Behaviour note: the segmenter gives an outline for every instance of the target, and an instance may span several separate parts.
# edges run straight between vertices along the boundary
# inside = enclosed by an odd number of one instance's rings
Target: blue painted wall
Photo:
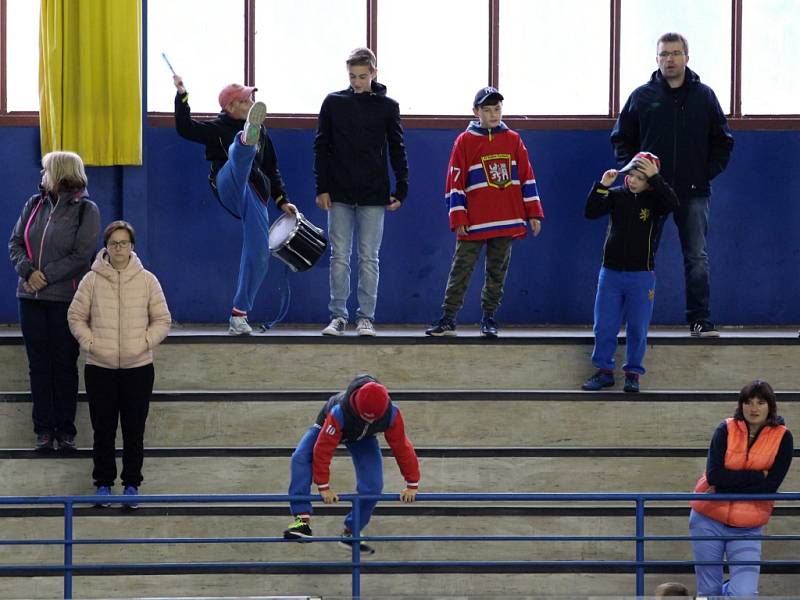
[[[89,168],[90,193],[101,209],[104,224],[115,218],[129,218],[138,230],[138,252],[162,283],[175,318],[182,322],[222,322],[227,318],[235,282],[241,238],[238,223],[220,208],[208,190],[202,147],[180,139],[172,129],[145,128],[145,167]],[[800,168],[800,132],[736,132],[736,147],[729,169],[715,181],[709,246],[712,268],[712,319],[722,324],[800,324]],[[597,273],[606,221],[586,221],[581,214],[588,187],[614,161],[606,131],[523,131],[538,179],[546,217],[542,235],[515,243],[503,307],[498,316],[501,323],[590,324]],[[437,318],[454,243],[442,199],[443,179],[451,146],[458,130],[408,130],[407,141],[411,175],[411,194],[400,211],[387,214],[381,261],[381,276],[377,321],[388,323],[422,323]],[[4,179],[0,231],[9,234],[24,201],[33,193],[40,174],[37,128],[1,128],[0,157]],[[327,216],[313,205],[312,130],[276,130],[272,132],[290,197],[312,221],[324,227]],[[658,279],[654,323],[682,324],[684,310],[682,264],[674,223],[668,222],[657,261]],[[311,272],[288,275],[292,294],[286,322],[319,324],[327,320],[328,270],[326,257]],[[275,259],[251,316],[256,322],[273,318],[279,309],[284,266]],[[14,272],[5,260],[0,277],[0,322],[18,322]],[[481,274],[477,271],[459,321],[478,321]]]

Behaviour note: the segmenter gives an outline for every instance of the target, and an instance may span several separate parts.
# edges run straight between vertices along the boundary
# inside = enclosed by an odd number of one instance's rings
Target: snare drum
[[[304,271],[310,269],[326,251],[328,242],[322,230],[311,223],[299,212],[297,215],[289,214],[283,214],[272,224],[269,230],[269,249],[272,255],[283,261],[294,271]]]

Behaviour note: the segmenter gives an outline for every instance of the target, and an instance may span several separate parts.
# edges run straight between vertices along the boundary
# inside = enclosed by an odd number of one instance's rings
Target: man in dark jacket
[[[688,68],[688,41],[679,33],[666,33],[657,42],[657,62],[659,69],[652,74],[650,81],[634,90],[621,111],[611,135],[618,164],[624,166],[641,150],[652,151],[662,160],[661,174],[678,196],[680,205],[673,215],[679,234],[684,260],[686,295],[686,317],[692,335],[698,337],[715,337],[719,334],[710,318],[709,263],[706,248],[711,188],[710,181],[725,169],[730,158],[734,142],[724,114],[712,89],[701,83],[699,77]]]
[[[415,500],[420,477],[419,463],[413,446],[406,435],[402,412],[391,402],[387,389],[370,375],[364,374],[353,379],[346,390],[331,397],[319,413],[315,422],[303,436],[292,456],[289,495],[309,495],[313,478],[326,505],[338,501],[338,497],[330,485],[330,465],[337,446],[343,442],[351,454],[356,473],[356,486],[359,494],[376,495],[383,492],[383,472],[382,457],[376,434],[382,432],[394,455],[407,486],[400,493],[401,502],[411,503]],[[311,541],[312,532],[309,524],[312,511],[310,502],[291,502],[291,510],[296,519],[284,533],[284,538],[300,541]],[[347,548],[352,547],[354,531],[357,537],[361,531],[355,531],[352,510],[345,519],[341,544]],[[373,500],[363,500],[359,502],[361,529],[367,526],[377,502]],[[360,550],[370,555],[375,551],[369,546],[361,541]]]
[[[247,320],[247,314],[266,275],[269,261],[268,239],[269,235],[269,220],[266,205],[271,195],[284,213],[295,214],[298,209],[288,201],[277,163],[277,156],[263,123],[267,107],[261,102],[254,102],[253,95],[257,88],[233,84],[228,85],[219,93],[219,101],[222,111],[215,119],[203,122],[192,119],[186,89],[180,76],[175,75],[173,81],[177,89],[175,100],[175,123],[178,134],[185,138],[205,145],[205,158],[211,162],[209,181],[214,194],[224,208],[234,217],[242,220],[243,238],[239,274],[229,324],[229,334],[234,335],[249,335],[252,331]]]
[[[328,230],[331,246],[329,311],[332,322],[321,332],[325,335],[343,335],[349,318],[347,303],[350,293],[350,261],[354,228],[358,230],[358,304],[356,319],[357,334],[364,336],[375,336],[374,322],[379,276],[379,252],[382,239],[385,209],[392,211],[399,209],[408,192],[408,168],[398,103],[386,96],[386,87],[376,82],[376,57],[368,48],[356,48],[346,60],[351,85],[348,89],[329,94],[322,104],[314,146],[315,154],[316,204],[324,210],[329,211]],[[395,178],[395,190],[391,193],[386,154],[387,147]]]

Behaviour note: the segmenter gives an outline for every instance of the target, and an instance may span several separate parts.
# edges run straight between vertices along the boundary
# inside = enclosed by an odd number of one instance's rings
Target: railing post
[[[636,570],[636,596],[640,597],[644,596],[644,586],[645,566],[641,564],[644,560],[645,554],[644,542],[643,538],[645,534],[644,519],[644,497],[638,496],[636,500],[635,530],[636,540],[636,559],[637,563]]]
[[[64,527],[64,600],[72,600],[72,586],[73,546],[72,542],[73,538],[73,502],[69,499],[65,501],[64,520],[65,518]]]
[[[359,600],[360,596],[360,576],[361,572],[360,563],[360,542],[361,530],[361,521],[359,496],[356,493],[356,497],[353,501],[352,509],[353,517],[353,531],[350,533],[353,535],[352,558],[354,564],[352,572],[352,592],[353,600]]]

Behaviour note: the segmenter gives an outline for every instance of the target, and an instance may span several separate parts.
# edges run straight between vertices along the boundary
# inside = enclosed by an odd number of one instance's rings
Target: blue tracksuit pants
[[[218,173],[216,178],[217,190],[220,200],[225,207],[242,220],[243,237],[237,285],[232,307],[244,312],[250,312],[257,293],[267,273],[269,260],[268,238],[269,234],[269,219],[266,207],[247,180],[257,151],[257,147],[244,145],[238,134],[228,149],[228,160]]]
[[[595,343],[591,361],[599,369],[613,370],[615,366],[615,353],[617,345],[617,338],[622,322],[626,323],[626,363],[622,366],[625,372],[644,374],[643,359],[646,351],[647,333],[652,315],[655,285],[655,273],[650,271],[620,271],[602,267],[599,274],[597,291],[594,310],[594,327]]]
[[[697,596],[731,596],[750,597],[758,595],[758,582],[760,570],[758,565],[744,566],[729,565],[730,580],[723,584],[723,564],[716,565],[696,565]],[[723,561],[726,555],[729,561],[761,561],[761,540],[745,539],[741,540],[692,540],[694,561]],[[691,536],[744,536],[749,535],[758,536],[762,535],[762,527],[747,528],[731,527],[692,510],[689,521],[689,531]]]
[[[362,494],[381,494],[383,489],[383,465],[381,451],[376,436],[370,436],[354,442],[345,442],[345,446],[350,452],[355,470],[357,493]],[[288,492],[291,495],[309,495],[312,483],[312,471],[313,449],[321,429],[315,424],[304,434],[291,458],[291,479]],[[367,526],[378,501],[359,501],[361,529]],[[290,507],[293,515],[313,514],[311,502],[291,502]],[[346,517],[344,522],[345,528],[357,535],[361,532],[354,529],[352,510]]]

